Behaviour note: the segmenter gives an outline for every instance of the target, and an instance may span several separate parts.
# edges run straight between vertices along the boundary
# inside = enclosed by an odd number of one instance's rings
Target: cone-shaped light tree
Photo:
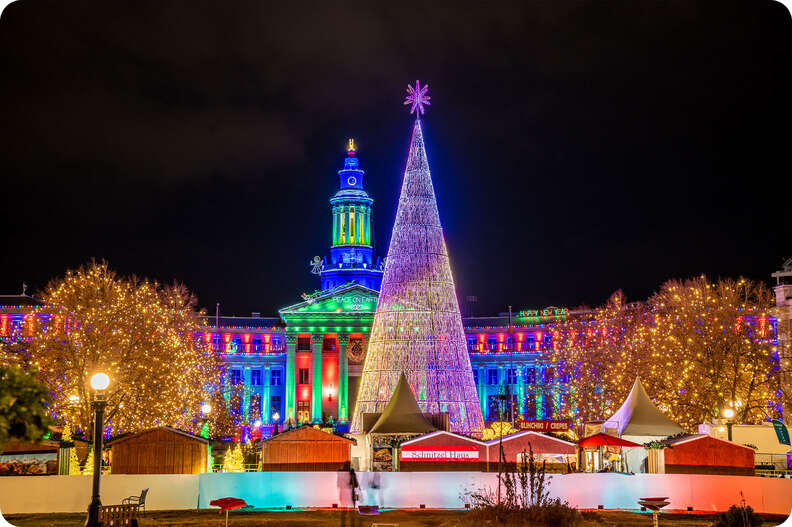
[[[354,434],[362,432],[363,413],[381,412],[385,409],[403,371],[423,413],[448,412],[451,431],[463,433],[481,433],[483,422],[467,349],[457,298],[425,150],[420,120],[416,118],[385,269],[381,291],[372,327],[351,430]],[[427,86],[422,87],[416,82],[415,88],[409,87],[407,104],[412,104],[412,110],[423,114],[423,105],[428,104]]]

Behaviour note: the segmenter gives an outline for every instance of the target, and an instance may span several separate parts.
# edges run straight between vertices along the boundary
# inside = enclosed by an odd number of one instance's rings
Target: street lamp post
[[[279,424],[278,422],[280,418],[280,414],[276,411],[272,416],[275,426],[275,434],[279,433]]]
[[[727,427],[727,437],[729,441],[732,441],[732,434],[733,418],[735,415],[735,411],[731,408],[725,408],[722,413],[723,417],[727,419],[726,423]]]
[[[101,465],[103,441],[103,427],[104,411],[106,406],[105,391],[109,385],[109,377],[104,373],[95,373],[91,378],[90,383],[95,395],[90,407],[94,410],[94,459],[92,495],[92,499],[88,509],[88,516],[84,527],[100,527],[99,514],[99,508],[101,507],[100,490]]]

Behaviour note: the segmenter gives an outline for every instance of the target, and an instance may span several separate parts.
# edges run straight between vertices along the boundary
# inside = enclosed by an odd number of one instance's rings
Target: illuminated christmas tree
[[[385,409],[403,371],[423,413],[448,412],[450,430],[463,433],[481,433],[483,423],[473,377],[454,284],[425,150],[420,120],[416,118],[394,226],[387,258],[379,301],[374,318],[351,430],[354,434],[362,432],[362,414],[381,412]],[[417,81],[415,88],[409,86],[407,102],[421,115],[429,98],[426,94],[427,86],[421,87]]]
[[[69,462],[68,475],[81,475],[80,464],[76,449],[73,445],[69,450]],[[72,442],[71,428],[67,423],[63,429],[61,440],[64,442]]]
[[[94,474],[94,451],[93,446],[91,446],[87,455],[84,468],[81,473],[82,475],[91,476]]]
[[[224,458],[223,471],[226,472],[244,472],[243,458],[243,454],[239,444],[235,444],[233,448],[229,448]]]

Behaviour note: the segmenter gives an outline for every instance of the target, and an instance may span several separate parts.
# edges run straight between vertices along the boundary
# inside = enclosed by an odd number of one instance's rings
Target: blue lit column
[[[498,383],[499,381],[498,390],[498,394],[505,394],[508,379],[506,373],[506,369],[504,365],[500,365],[498,368]],[[504,420],[508,420],[508,404],[501,401],[500,409],[503,414],[498,416],[498,419]]]
[[[524,419],[526,411],[525,410],[525,379],[523,371],[524,369],[521,364],[517,369],[518,395],[518,415],[519,419]]]
[[[482,366],[478,366],[478,391],[480,403],[480,407],[482,415],[485,420],[487,419],[486,406],[487,394],[486,396],[485,377],[485,368]]]
[[[263,379],[261,407],[261,419],[264,424],[269,423],[270,419],[270,394],[271,372],[271,366],[266,366],[263,370]]]

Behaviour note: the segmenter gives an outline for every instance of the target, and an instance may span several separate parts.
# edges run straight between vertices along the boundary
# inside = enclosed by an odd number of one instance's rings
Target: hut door
[[[310,403],[307,401],[297,401],[297,419],[298,423],[305,423],[310,421]]]

